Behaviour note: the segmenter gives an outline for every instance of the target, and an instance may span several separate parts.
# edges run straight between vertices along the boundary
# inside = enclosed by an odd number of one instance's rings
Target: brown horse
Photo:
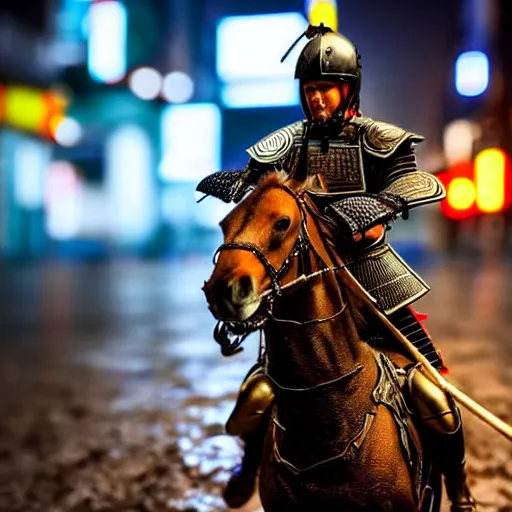
[[[264,510],[268,512],[319,511],[439,511],[440,491],[439,474],[431,464],[417,432],[407,417],[407,410],[400,391],[400,373],[391,362],[359,338],[358,331],[358,303],[339,278],[339,267],[344,265],[334,248],[335,230],[319,212],[306,189],[291,188],[284,173],[272,173],[221,222],[224,237],[213,272],[204,289],[211,310],[216,318],[241,329],[248,323],[261,324],[257,319],[264,319],[265,369],[277,392],[268,429],[260,472],[259,491]]]

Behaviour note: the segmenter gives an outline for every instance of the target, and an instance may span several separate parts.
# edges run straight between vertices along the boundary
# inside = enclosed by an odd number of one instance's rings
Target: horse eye
[[[286,217],[282,217],[276,221],[274,226],[275,230],[282,232],[284,232],[289,228],[290,224],[290,218]]]

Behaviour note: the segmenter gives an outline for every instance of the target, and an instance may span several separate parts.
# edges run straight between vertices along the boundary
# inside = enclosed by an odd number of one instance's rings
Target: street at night
[[[512,512],[512,441],[462,407],[465,440],[449,386],[443,394],[420,374],[398,370],[359,342],[383,343],[375,308],[369,321],[349,306],[359,303],[338,290],[334,272],[346,267],[375,302],[382,325],[406,337],[439,369],[439,357],[408,306],[429,317],[424,324],[445,361],[447,381],[512,427],[512,2],[503,0],[368,0],[364,2],[327,0],[1,0],[0,5],[0,512],[228,512],[228,505],[244,507],[229,512],[263,512],[258,499],[247,501],[259,477],[266,512],[388,511],[457,512]],[[260,355],[267,355],[268,373],[252,372],[228,430],[242,435],[246,443],[226,433],[226,425],[245,377]],[[257,331],[244,340],[242,353],[223,358],[234,336],[270,321],[261,350]],[[266,438],[256,422],[270,415],[277,433]],[[438,473],[444,473],[447,487],[440,506],[435,499]],[[203,282],[212,312],[226,322],[214,342],[215,320],[202,293]],[[307,283],[288,303],[277,296]],[[214,248],[219,262],[211,279]],[[277,395],[279,408],[268,408]]]
[[[196,257],[175,262],[94,264],[89,266],[57,265],[3,268],[1,283],[2,332],[0,370],[2,388],[0,414],[0,510],[7,512],[134,511],[224,511],[219,489],[240,457],[236,442],[224,434],[223,425],[228,416],[240,383],[257,354],[257,337],[246,340],[243,354],[223,359],[211,335],[214,321],[207,309],[200,287],[212,268],[207,260]],[[426,324],[450,367],[449,380],[508,423],[512,423],[512,364],[511,267],[503,262],[442,262],[420,271],[433,290],[417,304],[419,310],[430,315]],[[512,444],[481,421],[464,412],[470,482],[481,511],[512,511]]]

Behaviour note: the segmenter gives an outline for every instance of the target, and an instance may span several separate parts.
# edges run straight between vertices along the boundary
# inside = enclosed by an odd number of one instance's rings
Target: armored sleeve
[[[430,173],[418,169],[414,148],[411,143],[406,143],[390,158],[385,160],[381,169],[380,180],[382,192],[399,196],[407,209],[439,201],[445,197],[445,191],[443,186],[437,177]]]
[[[378,174],[379,190],[400,196],[407,208],[411,208],[441,200],[446,195],[441,183],[434,175],[418,170],[414,146],[422,141],[423,137],[391,124],[372,120],[367,126],[363,136],[363,147],[366,154],[370,156],[374,164],[374,172]]]

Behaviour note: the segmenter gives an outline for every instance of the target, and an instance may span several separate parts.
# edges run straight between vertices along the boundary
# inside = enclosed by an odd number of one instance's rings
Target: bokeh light
[[[48,235],[53,239],[62,240],[72,239],[78,235],[83,219],[81,196],[83,185],[81,178],[79,177],[75,168],[70,162],[64,161],[55,161],[48,166],[46,173],[47,175],[45,191],[46,217],[45,222]]]
[[[505,183],[506,161],[504,152],[498,148],[487,148],[479,153],[475,159],[475,180],[477,193],[476,200],[478,208],[483,212],[488,213],[494,213],[499,211],[503,208],[505,201]]]
[[[467,161],[471,160],[473,151],[474,141],[478,136],[480,131],[478,125],[472,121],[464,119],[459,119],[448,124],[444,130],[443,137],[444,152],[447,164],[452,165],[458,162]]]
[[[194,91],[194,85],[193,81],[189,75],[180,71],[175,71],[166,75],[163,81],[162,95],[165,100],[171,103],[184,103],[188,101],[192,98]]]
[[[480,51],[468,51],[459,55],[456,61],[455,68],[455,84],[458,93],[464,96],[477,96],[481,94],[487,89],[489,82],[489,60],[486,54]]]
[[[154,99],[159,95],[162,88],[162,84],[163,80],[161,74],[156,69],[148,67],[142,67],[132,72],[129,78],[129,87],[134,94],[141,99],[148,100]]]
[[[120,1],[109,0],[92,3],[89,9],[88,69],[91,77],[98,82],[114,83],[119,81],[125,76],[126,68],[127,9]]]
[[[463,211],[469,209],[474,204],[476,196],[475,184],[469,178],[463,177],[457,177],[451,181],[447,189],[447,200],[451,207],[457,210]]]
[[[322,23],[336,31],[338,28],[338,24],[337,7],[336,2],[332,0],[328,1],[324,0],[314,1],[309,2],[308,16],[309,20],[312,25],[319,25]]]
[[[69,147],[76,145],[80,140],[82,138],[83,132],[82,128],[78,121],[70,117],[64,117],[57,121],[53,133],[54,138],[57,143],[62,146]]]

